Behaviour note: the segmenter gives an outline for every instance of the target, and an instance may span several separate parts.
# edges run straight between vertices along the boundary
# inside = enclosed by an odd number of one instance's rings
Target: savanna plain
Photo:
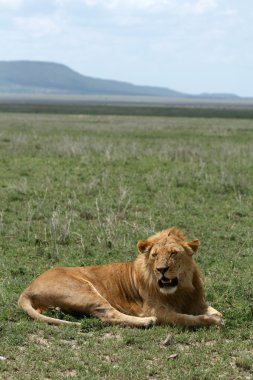
[[[0,329],[0,379],[13,379],[134,379],[146,380],[253,379],[253,275],[253,235],[252,231],[253,211],[253,118],[207,117],[193,114],[189,117],[153,116],[112,115],[78,113],[74,114],[35,113],[5,112],[0,113]],[[190,329],[177,326],[156,326],[149,329],[125,328],[105,325],[95,318],[82,318],[82,328],[67,326],[52,326],[32,320],[16,306],[19,295],[35,276],[54,266],[75,266],[132,260],[137,256],[136,242],[146,238],[155,232],[174,225],[182,228],[190,239],[200,239],[201,246],[195,257],[203,273],[207,300],[224,315],[226,323],[220,327]],[[61,312],[52,310],[50,315],[75,321],[78,316],[63,316]],[[166,346],[162,343],[169,333],[174,337],[174,344]]]

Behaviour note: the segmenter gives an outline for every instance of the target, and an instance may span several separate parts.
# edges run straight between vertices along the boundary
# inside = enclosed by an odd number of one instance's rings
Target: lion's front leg
[[[173,312],[167,311],[169,312],[159,313],[158,312],[157,319],[158,324],[177,324],[187,326],[204,326],[217,325],[221,325],[223,324],[223,320],[221,316],[217,315],[209,315],[205,314],[199,315],[192,315],[184,314]]]

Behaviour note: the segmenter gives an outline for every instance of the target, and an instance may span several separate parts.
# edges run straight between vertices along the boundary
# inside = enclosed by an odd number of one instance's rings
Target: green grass
[[[137,116],[29,113],[1,113],[0,118],[0,318],[0,355],[7,360],[0,360],[0,379],[7,379],[88,379],[189,379],[253,379],[253,344],[252,322],[253,308],[252,252],[253,188],[253,125],[251,120],[234,119]],[[225,315],[226,325],[222,327],[187,329],[178,326],[156,327],[146,330],[106,326],[96,319],[83,319],[81,328],[51,326],[33,321],[17,307],[18,296],[33,278],[52,266],[94,264],[134,259],[136,255],[136,242],[154,232],[173,225],[183,228],[190,239],[199,238],[202,246],[195,257],[204,274],[207,300]],[[175,337],[174,346],[164,346],[163,342],[168,333]],[[175,359],[169,357],[173,354],[179,354]]]
[[[17,112],[23,113],[48,114],[59,114],[78,115],[82,114],[93,115],[102,115],[135,116],[158,116],[162,117],[217,118],[253,119],[253,110],[251,101],[225,102],[217,107],[217,101],[199,100],[195,98],[182,100],[185,104],[184,105],[172,98],[171,104],[166,104],[166,97],[163,103],[141,103],[141,98],[133,97],[132,101],[127,102],[125,98],[118,97],[118,103],[113,103],[113,100],[108,100],[108,104],[103,104],[104,99],[92,102],[82,102],[70,96],[65,104],[63,99],[62,101],[56,98],[48,101],[46,103],[40,102],[35,98],[34,102],[26,103],[19,102],[15,103],[15,98],[10,102],[4,102],[0,103],[0,112],[6,112],[10,113]]]

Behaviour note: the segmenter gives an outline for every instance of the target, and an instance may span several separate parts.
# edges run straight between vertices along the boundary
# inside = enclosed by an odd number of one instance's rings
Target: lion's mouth
[[[165,277],[162,277],[158,282],[159,287],[162,288],[167,288],[176,287],[178,284],[178,278],[176,277],[172,279],[169,279]]]

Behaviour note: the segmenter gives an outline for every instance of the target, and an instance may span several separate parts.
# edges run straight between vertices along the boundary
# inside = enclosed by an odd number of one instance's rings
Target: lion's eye
[[[177,252],[172,252],[170,255],[170,257],[175,257],[177,254]]]
[[[157,257],[158,253],[156,252],[154,252],[150,255],[154,258]]]

